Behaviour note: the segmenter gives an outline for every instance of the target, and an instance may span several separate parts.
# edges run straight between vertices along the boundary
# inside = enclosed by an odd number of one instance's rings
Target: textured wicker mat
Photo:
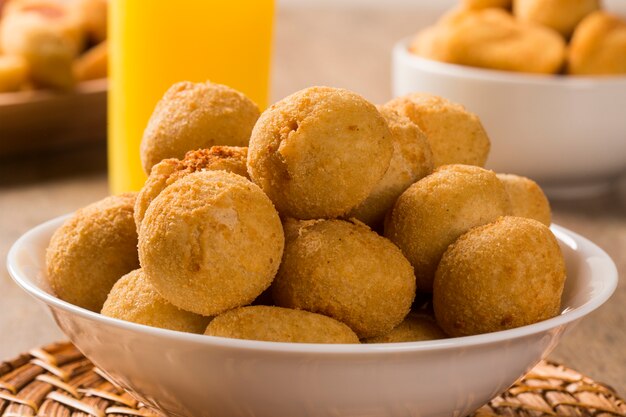
[[[0,417],[40,416],[57,417],[161,416],[139,403],[115,384],[106,380],[101,372],[70,343],[57,343],[25,353],[14,359],[0,363]],[[473,417],[507,416],[514,417],[559,416],[594,416],[603,417],[626,416],[626,404],[608,387],[592,380],[572,370],[553,363],[543,362],[501,396],[494,399],[475,413]]]

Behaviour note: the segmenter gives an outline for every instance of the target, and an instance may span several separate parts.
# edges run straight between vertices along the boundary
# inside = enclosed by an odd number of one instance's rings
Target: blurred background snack
[[[498,8],[485,8],[453,11],[441,19],[436,27],[417,35],[411,48],[412,52],[426,58],[463,65],[509,71],[552,74],[558,72],[563,66],[565,55],[565,42],[556,32],[539,25],[518,21],[505,10]]]
[[[568,59],[568,73],[574,75],[626,74],[626,20],[605,12],[599,11],[587,16],[576,28],[570,44]]]
[[[584,17],[600,8],[600,0],[513,0],[513,14],[521,21],[533,22],[554,29],[566,38],[570,37],[576,27]]]
[[[5,55],[22,57],[27,61],[29,68],[29,78],[34,87],[44,88],[67,89],[72,88],[77,81],[72,68],[75,62],[84,51],[95,45],[89,38],[90,32],[87,28],[92,28],[94,20],[98,20],[101,27],[97,42],[103,42],[106,37],[106,18],[107,6],[105,0],[99,9],[90,12],[88,17],[83,13],[81,4],[87,1],[37,0],[11,0],[3,7],[0,23],[0,48]],[[106,47],[101,47],[98,52],[100,67],[98,74],[106,78]],[[28,87],[25,83],[15,87],[13,91]]]

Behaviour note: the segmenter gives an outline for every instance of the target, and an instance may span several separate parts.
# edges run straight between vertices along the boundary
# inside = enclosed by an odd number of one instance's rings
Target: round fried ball
[[[578,24],[584,17],[600,8],[600,0],[515,0],[513,6],[513,13],[516,18],[522,21],[528,21],[554,29],[566,38],[569,38]]]
[[[492,332],[527,325],[559,315],[561,299],[566,273],[563,257],[555,237],[546,226],[535,220],[518,217],[503,217],[495,222],[469,231],[450,246],[444,255],[437,271],[434,286],[433,303],[437,322],[449,336],[464,336]]]
[[[432,150],[434,167],[438,167],[447,164],[463,164],[484,166],[490,150],[490,141],[478,117],[474,114],[469,112],[462,106],[437,96],[421,93],[414,93],[391,100],[386,106],[409,118],[425,133]]]
[[[58,229],[54,233],[46,252],[47,278],[55,294],[63,300],[92,311],[99,312],[110,290],[120,277],[139,267],[137,251],[137,236],[133,216],[133,208],[136,195],[128,193],[106,198],[79,210]]]
[[[205,335],[242,339],[280,342],[303,343],[322,343],[357,344],[359,340],[355,333],[345,324],[326,316],[305,311],[271,306],[248,306],[226,312],[213,319],[206,329]]]
[[[134,215],[138,231],[149,204],[166,188],[178,180],[191,173],[204,170],[223,170],[247,177],[246,159],[247,155],[247,148],[243,147],[215,146],[209,149],[203,149],[187,152],[182,160],[174,158],[165,159],[154,166],[142,189],[137,196]]]
[[[424,133],[408,118],[400,115],[392,109],[380,106],[379,111],[386,120],[390,130],[393,144],[393,152],[389,167],[383,177],[375,187],[365,201],[351,211],[346,217],[353,217],[376,229],[382,225],[386,212],[392,207],[398,197],[412,184],[432,172],[433,168],[433,158],[429,143]]]
[[[258,186],[239,175],[222,171],[199,171],[185,176],[163,190],[147,209],[139,234],[139,258],[144,272],[161,296],[179,308],[207,316],[215,315],[227,310],[249,304],[271,284],[280,263],[284,242],[283,231],[279,217],[271,202]]]
[[[279,306],[301,309],[330,316],[348,325],[360,338],[373,337],[388,332],[401,322],[408,313],[415,295],[415,279],[411,266],[397,247],[362,224],[355,224],[340,220],[327,220],[304,223],[295,239],[288,239],[280,269],[272,287],[274,302]]]
[[[259,107],[243,94],[229,87],[209,82],[202,83],[180,82],[171,86],[157,105],[148,123],[141,142],[140,153],[144,170],[148,175],[152,167],[163,159],[170,158],[182,159],[187,151],[211,147],[215,145],[247,146],[252,129],[259,116]]]
[[[101,313],[106,316],[149,326],[191,333],[203,333],[211,318],[182,310],[174,306],[159,295],[144,275],[142,270],[138,269],[131,272],[119,279],[111,290],[102,308]]]
[[[400,324],[388,333],[376,337],[364,339],[362,343],[393,343],[419,341],[434,340],[447,338],[447,336],[438,325],[433,316],[423,313],[410,313]]]
[[[577,27],[572,37],[568,54],[568,73],[574,75],[605,75],[626,74],[626,21],[618,17],[604,12],[598,11],[587,16]]]
[[[549,227],[551,223],[551,211],[548,199],[537,183],[530,179],[525,177],[509,174],[497,174],[498,179],[503,183],[510,202],[510,215],[535,219]]]
[[[262,114],[252,133],[248,157],[248,171],[252,180],[262,188],[274,203],[281,215],[301,219],[331,218],[343,215],[363,201],[371,192],[387,171],[393,150],[391,135],[384,118],[373,105],[360,96],[347,90],[325,87],[311,87],[289,96],[275,104]]]
[[[385,224],[385,235],[399,247],[414,267],[418,291],[431,292],[436,269],[441,257],[449,245],[470,229],[493,221],[509,212],[509,201],[503,185],[493,172],[475,166],[452,165],[439,168],[435,172],[412,185],[399,197]]]

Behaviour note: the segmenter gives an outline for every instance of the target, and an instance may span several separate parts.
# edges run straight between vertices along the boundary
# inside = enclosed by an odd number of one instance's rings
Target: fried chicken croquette
[[[149,205],[165,188],[180,179],[194,172],[208,170],[222,170],[240,175],[247,178],[247,169],[246,165],[247,151],[246,147],[215,146],[209,149],[203,149],[187,152],[182,160],[174,158],[166,159],[155,165],[137,197],[134,214],[136,224],[138,230]]]
[[[566,275],[564,261],[557,240],[546,226],[535,220],[518,217],[503,217],[493,223],[472,229],[461,237],[447,249],[437,270],[434,286],[433,300],[435,315],[438,323],[447,334],[454,337],[485,333],[509,329],[534,323],[559,315],[562,292]]]
[[[503,183],[510,202],[510,215],[535,219],[547,226],[551,225],[551,211],[549,201],[542,190],[537,183],[530,179],[525,177],[509,174],[497,174],[498,179]]]
[[[242,339],[279,342],[308,343],[358,344],[359,340],[354,332],[345,324],[326,316],[305,311],[271,306],[248,306],[229,311],[218,316],[211,321],[206,330],[205,335]]]
[[[191,333],[203,333],[210,320],[210,318],[182,310],[174,306],[159,295],[144,275],[142,270],[138,269],[130,272],[118,280],[111,290],[102,308],[101,314],[106,316],[149,326]]]
[[[276,103],[262,114],[252,133],[248,157],[248,170],[251,179],[261,187],[274,203],[281,215],[301,219],[331,218],[343,215],[363,201],[380,181],[389,166],[393,150],[391,135],[384,118],[373,105],[360,96],[347,90],[325,87],[311,87],[291,95]]]
[[[137,236],[133,216],[135,194],[130,193],[108,197],[79,210],[54,233],[46,252],[47,279],[54,293],[61,299],[83,308],[99,312],[109,292],[117,280],[127,273],[139,267],[137,251]]]
[[[579,23],[584,17],[600,8],[600,0],[515,0],[513,3],[513,13],[515,17],[521,21],[525,21],[530,22],[554,29],[566,38],[570,37]]]
[[[490,150],[490,141],[478,117],[460,105],[449,101],[441,97],[423,93],[413,93],[408,95],[396,98],[387,103],[385,107],[391,108],[412,121],[425,133],[431,148],[435,167],[450,164],[462,164],[484,166]]]
[[[432,172],[433,168],[433,158],[429,143],[425,135],[416,124],[406,117],[399,115],[395,110],[379,105],[378,109],[386,120],[391,133],[393,145],[393,153],[388,170],[364,202],[351,211],[346,217],[349,218],[353,217],[365,223],[374,229],[378,229],[382,224],[386,213],[393,205],[398,197],[412,184]]]
[[[417,34],[409,49],[414,53],[425,58],[462,65],[507,71],[549,74],[557,73],[562,69],[565,57],[565,41],[559,33],[550,28],[529,22],[518,21],[503,8],[487,8],[478,10],[466,9],[456,10],[446,15],[435,26]]]
[[[626,74],[626,21],[618,17],[604,12],[598,11],[587,16],[577,27],[572,37],[568,53],[568,73],[572,75],[607,75]]]
[[[216,145],[247,146],[252,129],[259,116],[259,107],[243,94],[229,87],[209,82],[202,83],[180,82],[170,87],[163,97],[157,104],[144,133],[140,149],[141,159],[144,170],[148,175],[154,165],[167,158],[177,158],[182,159],[187,151],[212,147]]]
[[[412,312],[397,326],[388,333],[376,337],[364,339],[362,343],[396,343],[418,341],[435,340],[447,338],[447,336],[438,325],[433,316],[423,313]]]
[[[216,315],[230,309],[249,304],[270,285],[278,268],[283,250],[284,238],[280,219],[269,198],[254,184],[240,175],[223,171],[198,171],[185,176],[163,190],[150,204],[145,214],[139,233],[139,258],[146,276],[161,296],[179,308],[206,316]]]
[[[399,249],[388,240],[380,236],[361,223],[355,224],[341,220],[324,220],[316,222],[305,222],[295,238],[287,240],[282,263],[272,287],[273,300],[279,306],[301,309],[329,316],[346,324],[361,338],[373,337],[389,332],[402,321],[408,313],[415,295],[415,279],[411,266]]]
[[[431,292],[436,269],[441,257],[449,245],[471,228],[495,221],[498,217],[506,215],[510,209],[508,198],[504,186],[493,172],[479,167],[462,165],[448,165],[438,169],[432,174],[420,180],[407,189],[398,199],[385,224],[385,236],[397,245],[414,267],[418,291]]]

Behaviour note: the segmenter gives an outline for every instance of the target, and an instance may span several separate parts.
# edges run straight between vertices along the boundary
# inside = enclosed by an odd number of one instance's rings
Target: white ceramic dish
[[[604,182],[626,172],[626,77],[570,77],[521,74],[475,68],[438,62],[418,57],[408,51],[409,38],[396,43],[393,53],[393,95],[398,96],[414,92],[429,92],[462,104],[480,117],[492,141],[492,147],[487,166],[496,171],[528,176],[545,185],[584,185]]]
[[[188,334],[138,325],[102,316],[67,303],[51,295],[45,285],[45,250],[52,234],[65,218],[56,218],[29,231],[14,244],[8,256],[8,269],[17,284],[33,296],[47,304],[59,326],[84,354],[121,386],[131,391],[144,402],[161,409],[171,416],[255,416],[259,417],[328,416],[381,416],[462,417],[502,392],[552,350],[566,330],[609,298],[617,284],[617,269],[606,253],[589,241],[561,227],[552,226],[564,252],[569,276],[563,298],[563,313],[558,317],[525,327],[495,333],[436,341],[371,345],[324,345],[279,343],[239,340]]]

